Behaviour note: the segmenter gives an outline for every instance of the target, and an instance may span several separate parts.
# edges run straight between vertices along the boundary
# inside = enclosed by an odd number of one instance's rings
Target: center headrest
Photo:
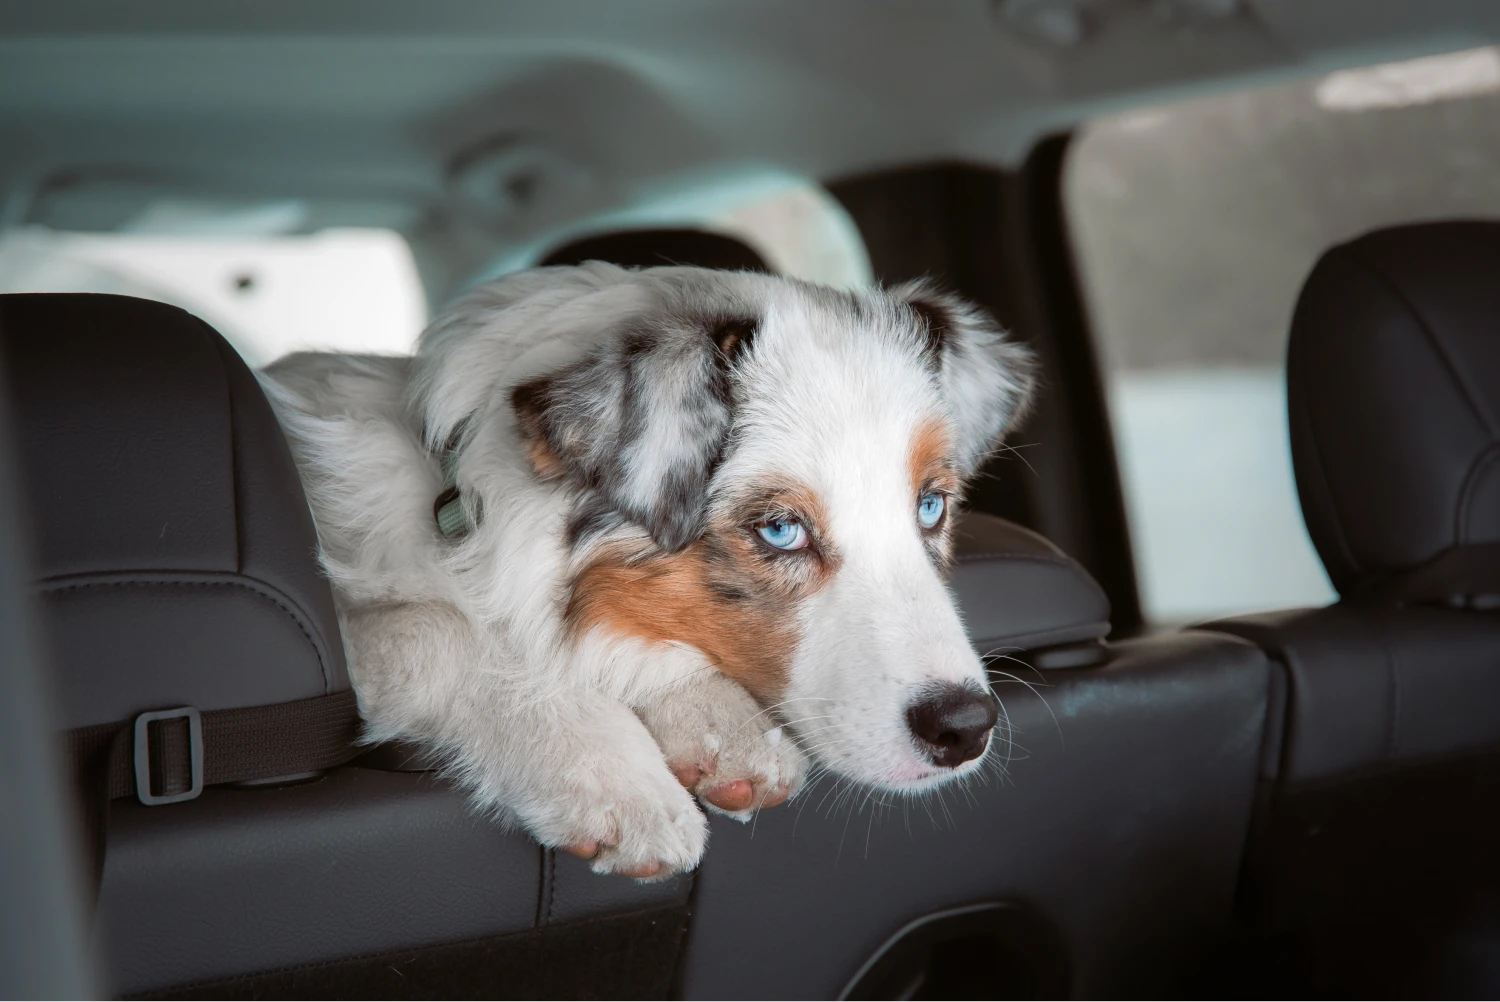
[[[1018,525],[990,515],[970,511],[956,522],[950,585],[961,606],[971,642],[982,655],[1006,657],[1025,654],[1017,663],[1032,668],[1074,667],[1095,663],[1106,655],[1100,641],[1109,633],[1110,603],[1103,590],[1080,565],[1045,538]]]
[[[697,229],[651,229],[621,231],[584,237],[554,249],[538,263],[543,266],[576,265],[593,259],[628,268],[638,268],[679,265],[725,270],[772,272],[761,255],[742,241],[726,235]]]
[[[1337,590],[1346,595],[1387,587],[1406,574],[1438,575],[1458,557],[1491,553],[1500,539],[1500,223],[1453,222],[1400,227],[1376,232],[1327,251],[1302,289],[1291,327],[1287,372],[1292,457],[1307,529]],[[1472,582],[1453,582],[1453,594],[1472,593]]]
[[[65,728],[119,722],[145,711],[188,706],[209,710],[289,702],[349,688],[331,592],[317,565],[315,532],[296,467],[271,409],[253,375],[220,335],[187,312],[159,303],[111,295],[0,295],[0,366],[10,386],[24,491],[33,528],[34,586],[44,618]]]

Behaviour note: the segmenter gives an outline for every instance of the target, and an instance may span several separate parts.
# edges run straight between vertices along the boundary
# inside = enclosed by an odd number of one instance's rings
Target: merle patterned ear
[[[1027,413],[1037,384],[1037,362],[1031,350],[1009,339],[1005,331],[983,310],[925,280],[900,285],[890,292],[909,306],[919,334],[923,356],[938,377],[955,426],[957,438],[955,451],[965,476],[972,474],[1000,441]]]
[[[522,385],[513,392],[512,402],[539,473],[566,475],[624,517],[646,528],[660,547],[675,553],[702,535],[707,488],[732,422],[731,371],[753,342],[754,320],[731,320],[638,324],[566,369]]]
[[[922,347],[924,359],[934,371],[941,371],[944,354],[950,334],[952,321],[947,310],[939,303],[933,300],[919,297],[908,300],[908,304],[914,313],[923,336]]]
[[[731,318],[716,322],[710,330],[710,337],[720,354],[721,363],[731,366],[746,354],[752,345],[757,327],[756,321],[749,318]]]

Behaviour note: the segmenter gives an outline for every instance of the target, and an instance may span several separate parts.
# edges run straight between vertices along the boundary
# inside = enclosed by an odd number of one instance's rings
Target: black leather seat
[[[0,296],[0,332],[33,531],[34,589],[40,594],[63,727],[127,720],[144,711],[187,705],[206,710],[286,702],[349,688],[330,590],[316,566],[314,530],[295,466],[255,377],[219,335],[188,313],[160,304],[112,295]],[[349,766],[304,785],[257,789],[212,787],[190,802],[151,807],[129,800],[114,800],[96,924],[109,980],[122,993],[160,992],[252,973],[396,951],[414,968],[439,970],[458,994],[502,983],[521,993],[555,984],[587,994],[608,983],[641,994],[664,988],[676,954],[689,881],[655,885],[599,880],[570,857],[556,863],[529,839],[471,815],[458,795],[428,775]],[[604,941],[641,957],[639,965],[596,966],[569,981],[574,959],[547,953],[581,935],[566,925],[623,911],[646,915],[606,928]],[[369,965],[322,969],[288,991],[357,992]],[[444,943],[438,960],[421,949]]]
[[[995,684],[1013,730],[1004,773],[964,793],[953,791],[931,803],[879,803],[880,798],[816,787],[788,808],[763,813],[750,828],[714,817],[711,847],[698,876],[680,988],[689,998],[876,997],[936,997],[980,990],[995,997],[1150,993],[1171,988],[1228,925],[1264,742],[1269,675],[1264,655],[1246,643],[1200,632],[1103,646],[1110,611],[1106,595],[1081,567],[1043,538],[999,519],[973,512],[964,519],[952,581],[977,650],[994,655]],[[655,265],[668,244],[672,261],[764,269],[750,250],[721,235],[647,231],[588,238],[553,252],[542,263],[571,263],[596,257],[627,265]]]
[[[1089,994],[1159,990],[1228,918],[1263,751],[1268,671],[1264,655],[1245,641],[1204,632],[1102,647],[1109,609],[1101,591],[1074,562],[1036,535],[976,512],[964,520],[953,583],[978,649],[1057,668],[1039,674],[1019,664],[996,684],[1009,712],[1007,773],[936,802],[885,806],[820,789],[745,826],[715,818],[713,843],[700,874],[650,886],[606,878],[468,812],[460,796],[431,774],[386,767],[400,756],[375,756],[300,785],[250,789],[211,787],[194,801],[157,807],[116,800],[97,922],[109,973],[122,994],[267,996],[538,995],[757,997],[880,994],[950,975],[1007,990]],[[69,695],[69,726],[155,707],[219,699],[263,704],[346,684],[327,589],[317,576],[308,513],[280,436],[249,373],[216,334],[181,310],[117,297],[0,297],[8,373],[23,393],[16,409],[51,621],[59,680]],[[117,580],[121,587],[67,590],[63,577]],[[988,960],[993,949],[1011,958],[1000,972]]]
[[[127,719],[146,710],[185,704],[207,710],[296,700],[350,688],[330,592],[311,557],[317,543],[296,468],[254,377],[230,347],[202,322],[178,310],[125,297],[23,295],[0,298],[5,360],[12,381],[22,469],[33,511],[35,578],[49,620],[64,726],[72,728]]]
[[[1253,853],[1248,890],[1259,910],[1260,929],[1282,944],[1280,977],[1315,991],[1413,991],[1488,995],[1500,989],[1500,766],[1500,363],[1500,224],[1446,223],[1387,229],[1333,249],[1319,262],[1302,291],[1291,328],[1288,377],[1293,460],[1307,528],[1342,599],[1331,607],[1240,617],[1210,625],[1260,644],[1283,668],[1286,685],[1283,752],[1266,778],[1275,785]]]

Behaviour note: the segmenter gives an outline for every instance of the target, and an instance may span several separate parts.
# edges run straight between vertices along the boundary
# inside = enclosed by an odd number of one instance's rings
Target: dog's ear
[[[656,324],[641,322],[571,366],[515,388],[511,397],[522,435],[528,439],[531,459],[540,476],[567,476],[626,518],[646,528],[661,548],[678,552],[702,534],[707,487],[717,465],[732,422],[731,372],[735,361],[749,349],[757,325],[753,319],[735,318],[709,321],[671,320]]]
[[[924,359],[937,375],[955,427],[955,453],[965,477],[972,475],[1005,435],[1028,414],[1037,383],[1037,363],[1032,350],[1009,339],[1005,331],[983,310],[923,279],[893,288],[891,293],[910,307],[919,335]]]

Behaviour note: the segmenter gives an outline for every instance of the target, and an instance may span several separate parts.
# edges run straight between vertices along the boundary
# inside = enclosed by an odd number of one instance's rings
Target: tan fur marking
[[[794,612],[797,601],[822,586],[838,568],[838,558],[821,529],[826,523],[822,502],[813,491],[797,482],[760,484],[753,493],[727,506],[729,512],[714,520],[702,538],[681,553],[641,556],[639,550],[619,545],[604,547],[573,581],[565,619],[579,632],[598,627],[651,642],[677,642],[694,647],[764,704],[777,701],[785,688],[791,660],[799,639]],[[772,552],[753,535],[752,524],[766,516],[796,516],[804,522],[814,543],[808,550],[782,555]]]
[[[544,480],[561,479],[567,471],[562,461],[551,448],[542,432],[536,410],[528,400],[517,400],[514,407],[521,437],[527,447],[527,457],[537,475]]]
[[[528,458],[538,476],[544,480],[552,480],[561,479],[565,474],[566,470],[562,462],[549,447],[544,438],[539,435],[530,440],[527,451]]]
[[[797,639],[786,613],[788,602],[756,596],[734,601],[717,594],[710,584],[712,573],[702,541],[682,552],[631,563],[627,552],[605,552],[575,579],[566,617],[580,631],[597,626],[652,642],[680,642],[698,649],[728,677],[738,681],[761,702],[774,702],[785,686],[791,655]]]
[[[921,424],[913,438],[908,458],[908,468],[914,496],[928,489],[935,488],[956,493],[960,485],[950,457],[951,433],[946,422],[932,417]]]
[[[952,557],[952,540],[953,508],[962,483],[955,470],[950,452],[952,437],[948,423],[932,417],[921,424],[914,435],[908,457],[908,469],[914,499],[925,491],[935,489],[949,494],[949,509],[935,529],[924,531],[923,537],[929,551],[940,566],[947,566]]]

